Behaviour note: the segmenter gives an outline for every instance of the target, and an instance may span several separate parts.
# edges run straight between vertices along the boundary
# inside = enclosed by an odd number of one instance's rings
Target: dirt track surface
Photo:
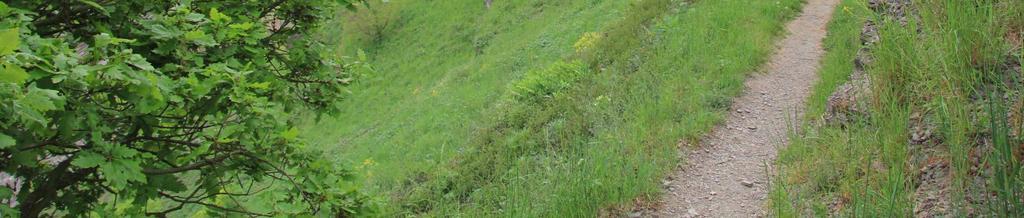
[[[826,34],[826,28],[838,0],[808,0],[801,14],[786,26],[789,35],[777,44],[777,50],[762,73],[757,73],[746,80],[746,92],[735,100],[724,124],[718,126],[704,138],[699,146],[684,149],[689,151],[685,163],[667,180],[667,190],[660,209],[655,215],[659,217],[747,217],[766,216],[766,196],[769,189],[769,179],[778,148],[787,144],[786,134],[802,115],[812,86],[816,80],[820,60],[824,53],[822,41]]]

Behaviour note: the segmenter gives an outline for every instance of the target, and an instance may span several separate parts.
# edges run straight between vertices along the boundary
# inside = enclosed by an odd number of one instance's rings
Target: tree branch
[[[261,19],[271,12],[273,11],[283,3],[286,1],[284,0],[278,0],[274,2],[268,7],[259,14],[258,18]]]
[[[244,214],[252,216],[272,216],[268,214],[263,214],[249,211],[223,207],[216,205],[207,203],[200,201],[185,199],[162,192],[158,192],[158,194],[164,197],[173,201],[181,203],[196,204],[220,210],[231,212]]]
[[[202,160],[198,162],[188,165],[179,167],[175,167],[163,169],[157,169],[149,168],[143,169],[143,173],[151,175],[158,175],[171,174],[193,170],[222,162],[233,154],[236,154],[240,152],[232,152],[227,154],[219,156],[214,158]]]
[[[19,208],[22,217],[38,217],[41,212],[46,208],[52,205],[53,201],[58,197],[59,191],[79,182],[87,176],[95,172],[95,168],[86,169],[75,171],[69,171],[74,156],[60,163],[52,170],[46,174],[44,179],[38,180],[38,182],[33,184],[26,184],[26,187],[35,187],[22,202]]]

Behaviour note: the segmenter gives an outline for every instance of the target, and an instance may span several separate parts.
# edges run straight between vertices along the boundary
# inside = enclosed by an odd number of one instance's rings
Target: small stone
[[[640,212],[632,212],[627,215],[631,218],[638,218],[642,216],[642,213]]]
[[[712,191],[711,193],[710,191],[710,195],[714,196],[717,195],[717,192]]]
[[[755,130],[758,128],[755,126],[751,126],[747,128],[751,130]]]
[[[742,180],[740,183],[744,186],[749,187],[747,188],[753,187],[754,183],[750,181],[746,180]]]
[[[695,209],[691,208],[687,210],[687,217],[698,217],[700,215]]]

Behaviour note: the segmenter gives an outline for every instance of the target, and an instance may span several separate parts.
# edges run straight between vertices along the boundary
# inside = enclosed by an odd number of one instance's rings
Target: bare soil
[[[815,81],[820,60],[824,53],[822,41],[826,34],[826,28],[838,0],[808,0],[800,16],[785,26],[789,35],[777,44],[778,49],[762,73],[757,73],[746,81],[746,90],[743,95],[735,99],[726,121],[717,127],[696,147],[684,147],[687,162],[665,182],[667,193],[661,203],[661,208],[654,215],[660,217],[747,217],[766,216],[765,201],[769,188],[769,180],[778,147],[787,144],[787,134],[802,116],[806,100]]]

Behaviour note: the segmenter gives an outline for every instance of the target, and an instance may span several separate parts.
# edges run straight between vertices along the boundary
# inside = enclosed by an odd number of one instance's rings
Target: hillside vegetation
[[[22,0],[0,2],[0,217],[630,217],[1024,217],[1024,0],[265,0],[132,0]]]
[[[780,170],[771,199],[775,215],[782,217],[835,215],[857,217],[955,217],[989,215],[1000,217],[1014,217],[1023,213],[1024,175],[1020,163],[1024,141],[1023,104],[1024,75],[1021,71],[1021,49],[1024,26],[1024,4],[1020,1],[874,1],[845,0],[833,20],[826,45],[829,50],[814,97],[810,100],[808,121],[800,132],[794,132],[789,147],[781,151],[778,163]]]
[[[538,0],[496,1],[489,10],[479,1],[395,1],[376,3],[357,13],[342,13],[341,30],[326,34],[338,37],[345,53],[366,55],[377,73],[353,85],[352,93],[337,114],[320,122],[310,122],[305,131],[328,154],[356,166],[359,179],[371,195],[379,196],[382,216],[461,216],[586,217],[601,213],[616,213],[614,209],[641,205],[659,192],[661,179],[678,163],[678,145],[695,141],[721,119],[732,98],[742,90],[744,77],[757,70],[769,55],[786,19],[799,11],[800,1],[683,1],[661,0],[622,1],[604,0],[574,1],[548,1]]]
[[[1024,0],[257,0],[132,0],[0,1],[0,217],[762,217],[1024,217]]]

